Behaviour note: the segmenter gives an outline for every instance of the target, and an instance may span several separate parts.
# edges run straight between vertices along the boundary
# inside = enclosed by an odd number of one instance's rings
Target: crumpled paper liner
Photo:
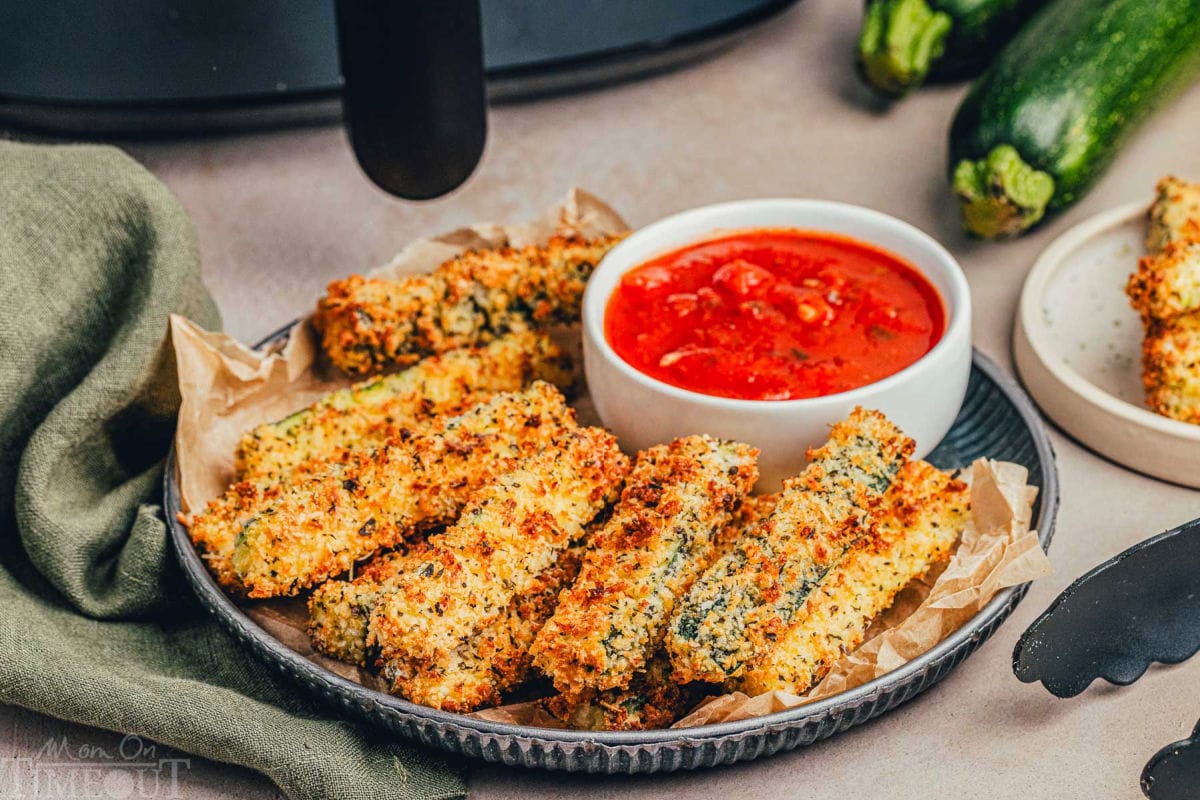
[[[1001,589],[1050,574],[1049,563],[1029,525],[1036,489],[1026,485],[1027,472],[1018,465],[980,460],[971,468],[972,514],[958,550],[944,570],[907,586],[891,609],[874,622],[864,645],[838,662],[819,685],[802,697],[776,692],[752,698],[736,693],[706,700],[673,727],[685,727],[755,717],[800,705],[866,683],[923,653],[967,621]],[[260,423],[282,417],[351,382],[327,365],[307,319],[294,328],[285,342],[259,353],[220,333],[207,332],[183,317],[171,316],[171,329],[182,399],[175,442],[182,511],[189,515],[223,492],[233,478],[233,450],[242,433]],[[534,221],[515,225],[479,224],[430,239],[416,241],[371,275],[388,277],[427,271],[469,249],[542,243],[554,235],[596,236],[623,232],[628,226],[609,206],[583,190],[573,189],[564,201]],[[340,676],[384,692],[384,681],[365,670],[316,654],[306,634],[307,614],[304,599],[293,598],[243,604],[244,611],[283,645]],[[546,727],[563,727],[532,701],[479,711],[474,715],[505,722]],[[596,424],[587,396],[573,402],[582,423]],[[577,330],[565,342],[578,351]]]

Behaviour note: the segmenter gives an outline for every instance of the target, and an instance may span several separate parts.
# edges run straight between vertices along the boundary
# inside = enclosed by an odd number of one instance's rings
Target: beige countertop
[[[251,342],[308,310],[328,280],[384,262],[409,239],[479,220],[520,220],[534,215],[578,183],[611,202],[635,227],[689,206],[757,196],[807,196],[860,203],[908,220],[943,241],[962,261],[975,295],[975,344],[1008,368],[1012,319],[1021,282],[1038,252],[1073,223],[1111,206],[1148,196],[1156,178],[1167,171],[1200,178],[1200,151],[1195,145],[1200,116],[1200,86],[1151,123],[1081,206],[1020,241],[1000,245],[974,243],[961,236],[944,177],[946,131],[962,88],[933,88],[886,112],[873,106],[852,75],[850,56],[861,4],[842,0],[808,0],[729,53],[686,70],[624,86],[542,102],[493,108],[487,153],[475,177],[450,197],[419,205],[394,201],[369,185],[356,169],[341,129],[329,127],[171,143],[136,143],[128,148],[176,192],[198,225],[205,275],[230,332]],[[1062,485],[1062,506],[1051,556],[1057,573],[1034,586],[1007,625],[944,682],[887,716],[828,741],[762,761],[695,773],[630,778],[571,776],[467,764],[475,800],[570,796],[584,798],[885,796],[899,800],[935,797],[1138,798],[1137,780],[1143,764],[1157,748],[1186,734],[1199,716],[1200,658],[1177,667],[1153,669],[1131,688],[1096,686],[1073,700],[1059,700],[1012,677],[1010,655],[1020,633],[1074,577],[1139,540],[1200,514],[1200,494],[1138,476],[1098,457],[1053,431]],[[0,757],[33,755],[50,738],[110,747],[119,737],[0,707]],[[270,797],[276,792],[265,779],[243,770],[192,759],[180,782],[183,797]]]

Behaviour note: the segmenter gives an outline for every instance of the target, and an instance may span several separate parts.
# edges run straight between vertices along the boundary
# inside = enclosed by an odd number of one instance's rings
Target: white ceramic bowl
[[[806,463],[806,450],[825,441],[830,427],[858,405],[883,411],[916,441],[918,458],[932,450],[952,426],[965,396],[971,361],[971,310],[969,289],[959,264],[940,244],[913,226],[882,213],[847,204],[805,199],[760,199],[702,207],[661,220],[638,231],[610,251],[590,278],[583,304],[583,353],[589,392],[600,419],[630,452],[697,432],[747,442],[761,449],[759,491],[774,491],[784,478],[797,474]],[[942,295],[948,328],[935,347],[914,364],[878,382],[854,390],[817,398],[780,401],[743,400],[711,396],[673,386],[641,373],[618,356],[604,337],[604,319],[609,298],[624,273],[659,255],[722,234],[753,228],[789,228],[841,234],[889,251],[914,265]]]

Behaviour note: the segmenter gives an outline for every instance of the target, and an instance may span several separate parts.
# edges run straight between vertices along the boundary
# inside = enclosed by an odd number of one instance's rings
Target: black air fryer
[[[481,153],[486,129],[485,102],[532,97],[628,79],[677,66],[717,51],[796,0],[91,0],[6,0],[0,4],[0,125],[60,133],[159,134],[333,119],[342,105],[356,155],[370,178],[393,194],[414,199],[433,198],[457,186],[471,173]]]

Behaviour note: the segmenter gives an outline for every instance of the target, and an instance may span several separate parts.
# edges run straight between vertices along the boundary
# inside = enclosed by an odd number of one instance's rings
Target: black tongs
[[[1066,698],[1081,694],[1097,677],[1122,687],[1138,680],[1154,662],[1176,665],[1200,651],[1200,520],[1195,520],[1141,542],[1087,573],[1066,589],[1020,638],[1013,655],[1015,675],[1025,683],[1040,681],[1053,695]],[[1189,737],[1162,748],[1147,764],[1141,779],[1142,791],[1153,800],[1197,800],[1200,796],[1200,722]]]

